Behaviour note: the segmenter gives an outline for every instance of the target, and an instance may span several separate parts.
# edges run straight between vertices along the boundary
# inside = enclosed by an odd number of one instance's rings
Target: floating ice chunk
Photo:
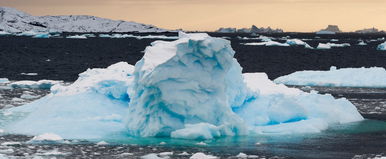
[[[236,157],[236,158],[240,158],[244,159],[248,158],[248,155],[244,153],[242,153],[240,152]]]
[[[0,78],[0,83],[9,83],[10,81],[6,78]]]
[[[296,45],[300,45],[306,47],[304,48],[313,49],[313,47],[312,47],[305,42],[299,39],[289,39],[285,42],[288,44],[292,46]]]
[[[4,31],[0,31],[0,36],[10,35],[12,34]]]
[[[330,41],[334,42],[338,42],[340,40],[336,39],[331,39]]]
[[[12,142],[4,142],[0,144],[3,146],[12,146],[21,145],[21,143],[19,142],[14,142],[10,141]],[[1,133],[1,132],[0,131],[0,133]]]
[[[60,136],[56,134],[50,133],[46,133],[39,135],[32,138],[30,141],[59,141],[64,139]]]
[[[31,76],[35,76],[39,74],[37,73],[19,73],[22,75]]]
[[[274,41],[268,41],[266,42],[258,42],[244,43],[241,44],[245,45],[249,45],[262,46],[285,46],[283,47],[287,46],[291,46],[290,45],[286,43],[282,43]]]
[[[74,35],[72,36],[68,36],[65,38],[72,39],[87,39],[87,36],[83,35]]]
[[[38,81],[18,81],[10,83],[9,85],[14,88],[26,88],[43,89],[50,89],[52,86],[63,83],[62,81],[46,80],[42,80]]]
[[[336,67],[331,67],[330,71],[300,71],[284,76],[274,79],[275,83],[280,83],[288,85],[294,85],[317,86],[342,87],[382,87],[382,88],[386,87],[386,69],[378,67],[364,68],[365,67],[359,68],[348,68],[336,69]]]
[[[348,43],[337,44],[333,43],[329,43],[323,44],[325,43],[319,43],[319,46],[318,44],[317,49],[331,49],[333,47],[347,47],[352,46]]]
[[[31,30],[32,31],[27,31],[17,34],[17,36],[34,36],[38,34],[38,33],[35,32]]]
[[[207,155],[201,152],[198,152],[194,154],[189,158],[192,159],[218,159],[218,157],[210,155]]]
[[[358,45],[362,46],[367,45],[364,41],[358,41],[360,42],[356,45]]]
[[[322,30],[315,33],[318,35],[332,35],[336,34],[336,33],[332,31]]]
[[[385,42],[383,43],[382,43],[377,46],[377,50],[379,50],[386,51],[386,42]]]

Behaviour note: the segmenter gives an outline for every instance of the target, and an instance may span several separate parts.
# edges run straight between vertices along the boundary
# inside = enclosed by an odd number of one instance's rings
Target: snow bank
[[[352,46],[348,43],[337,44],[333,43],[324,43],[326,44],[322,43],[318,43],[320,44],[317,46],[317,49],[331,49],[333,47],[347,47]]]
[[[72,36],[68,36],[65,38],[72,39],[87,39],[87,36],[83,35],[74,35]]]
[[[8,124],[5,128],[6,132],[33,135],[49,132],[57,134],[67,139],[97,139],[102,140],[112,134],[122,133],[140,137],[169,137],[189,139],[210,139],[225,136],[236,136],[245,135],[319,132],[328,128],[329,125],[358,121],[363,119],[354,106],[346,99],[335,99],[330,95],[319,95],[314,92],[306,93],[296,89],[276,84],[269,80],[265,74],[242,74],[242,69],[236,59],[232,58],[235,52],[231,48],[230,42],[224,39],[211,37],[206,34],[187,34],[181,33],[179,39],[171,42],[161,41],[156,41],[146,48],[144,57],[134,67],[126,63],[121,62],[104,69],[90,69],[79,75],[78,80],[71,85],[67,86],[56,85],[51,88],[51,94],[27,105],[8,109],[13,114],[25,114],[13,123]]]
[[[382,87],[382,88],[386,87],[386,69],[378,67],[364,68],[348,68],[336,69],[336,67],[331,67],[330,71],[300,71],[284,76],[274,79],[275,83],[280,83],[288,85],[297,85],[318,86],[341,87]]]
[[[382,43],[377,46],[377,50],[379,50],[386,51],[386,42],[385,42],[383,43]]]
[[[19,81],[10,83],[9,85],[14,88],[26,88],[43,89],[49,89],[54,85],[63,83],[62,81],[46,80],[33,81],[29,81],[25,80],[26,81]]]

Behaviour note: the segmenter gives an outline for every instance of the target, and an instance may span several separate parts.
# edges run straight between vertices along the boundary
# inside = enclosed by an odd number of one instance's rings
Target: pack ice
[[[271,82],[264,73],[256,73],[242,74],[242,69],[234,56],[234,52],[228,40],[211,37],[206,34],[190,34],[180,33],[178,40],[170,42],[162,41],[156,41],[146,48],[144,56],[134,67],[124,62],[117,63],[105,69],[90,69],[80,74],[78,80],[71,85],[65,86],[56,85],[51,88],[52,93],[45,97],[32,103],[19,107],[2,110],[17,116],[12,121],[8,121],[4,129],[8,132],[31,135],[53,133],[68,139],[102,139],[112,134],[123,133],[129,136],[144,137],[168,137],[188,139],[209,139],[228,136],[271,134],[314,133],[327,129],[329,125],[359,121],[363,119],[354,106],[346,99],[335,99],[330,95],[321,95],[314,92],[308,93]]]
[[[284,76],[278,78],[273,81],[276,83],[280,83],[288,85],[294,85],[317,86],[340,87],[369,87],[386,88],[386,70],[380,67],[360,68],[344,68],[338,69],[333,66],[327,71],[300,71]]]

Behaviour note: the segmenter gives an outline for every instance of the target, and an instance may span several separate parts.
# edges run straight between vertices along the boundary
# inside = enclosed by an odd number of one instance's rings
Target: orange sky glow
[[[15,8],[24,11],[33,15],[67,15],[72,14],[91,15],[119,20],[133,21],[148,24],[152,24],[165,29],[181,29],[193,31],[213,31],[221,27],[234,27],[238,28],[249,27],[254,24],[259,27],[264,27],[281,28],[285,31],[310,32],[319,30],[326,27],[329,24],[339,25],[340,29],[344,31],[353,31],[359,29],[375,27],[382,30],[386,30],[386,0],[0,0],[0,6],[6,6]]]

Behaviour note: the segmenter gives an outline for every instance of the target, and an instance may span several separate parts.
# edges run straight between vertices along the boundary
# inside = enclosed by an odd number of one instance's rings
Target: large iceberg
[[[328,71],[300,71],[284,76],[278,78],[273,81],[276,83],[280,83],[288,85],[295,85],[316,86],[342,87],[381,87],[386,88],[386,69],[379,67],[363,68],[346,68],[338,69],[334,66]]]
[[[308,93],[271,82],[264,73],[256,73],[242,74],[242,69],[237,61],[233,56],[235,52],[231,48],[230,42],[224,39],[211,37],[206,34],[188,34],[180,33],[178,40],[169,42],[163,41],[156,41],[146,48],[144,56],[134,67],[124,62],[115,64],[105,69],[90,69],[80,74],[78,80],[69,86],[55,85],[51,88],[52,93],[41,99],[27,105],[0,111],[0,120],[3,111],[17,116],[11,121],[7,121],[4,128],[7,132],[34,135],[53,133],[67,139],[102,139],[116,133],[139,137],[168,137],[188,139],[209,139],[226,136],[233,136],[267,134],[302,133],[319,132],[326,129],[332,124],[339,124],[363,120],[354,105],[345,99],[335,99],[330,95],[321,95],[314,92]]]

